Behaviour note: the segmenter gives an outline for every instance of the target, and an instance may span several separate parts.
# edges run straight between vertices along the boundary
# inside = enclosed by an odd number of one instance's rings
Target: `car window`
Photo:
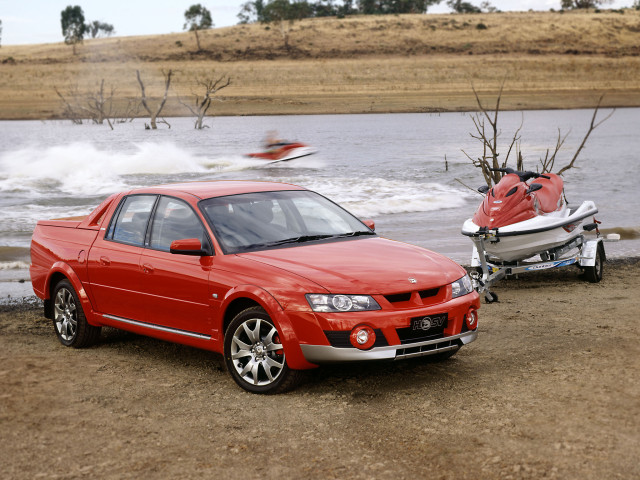
[[[336,234],[351,231],[350,222],[352,218],[336,215],[334,205],[330,203],[319,202],[317,198],[300,196],[292,198],[295,207],[304,220],[307,231],[311,234]]]
[[[208,240],[203,225],[192,209],[183,201],[174,198],[162,196],[160,200],[154,216],[151,233],[150,244],[151,248],[165,251],[169,251],[171,243],[176,240],[195,238],[200,240],[203,245],[208,245]]]
[[[360,235],[375,235],[367,227],[349,213],[334,203],[318,194],[308,191],[278,191],[276,192],[261,192],[212,198],[200,202],[200,206],[215,233],[216,237],[226,253],[235,253],[302,243],[308,241],[316,241],[343,236],[355,238]]]
[[[146,231],[149,218],[157,197],[154,195],[133,195],[126,198],[119,212],[116,222],[112,224],[107,234],[107,238],[112,240],[129,244],[143,246],[144,244]]]

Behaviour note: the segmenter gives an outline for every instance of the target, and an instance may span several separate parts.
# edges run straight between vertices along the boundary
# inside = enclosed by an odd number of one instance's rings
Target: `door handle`
[[[100,265],[107,266],[111,265],[110,264],[110,260],[109,258],[105,256],[101,256],[99,260]]]
[[[143,272],[148,274],[152,274],[154,273],[154,269],[152,265],[148,264],[143,264],[142,266]]]

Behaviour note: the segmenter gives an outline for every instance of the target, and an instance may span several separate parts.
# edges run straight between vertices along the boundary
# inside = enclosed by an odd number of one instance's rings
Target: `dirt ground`
[[[447,361],[435,364],[427,359],[361,366],[338,366],[316,370],[293,392],[278,396],[256,396],[240,390],[224,370],[221,356],[113,330],[105,331],[100,345],[83,351],[63,348],[39,310],[14,308],[0,313],[0,455],[4,479],[135,478],[198,478],[251,479],[255,478],[454,479],[640,479],[640,401],[639,290],[635,281],[640,271],[640,258],[608,263],[601,284],[589,284],[571,270],[542,273],[504,281],[496,288],[501,303],[482,306],[478,339]]]

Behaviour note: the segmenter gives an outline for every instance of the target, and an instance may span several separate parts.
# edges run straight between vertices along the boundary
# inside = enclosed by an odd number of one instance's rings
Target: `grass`
[[[101,79],[117,89],[116,96],[122,104],[140,95],[134,71],[139,68],[150,96],[161,96],[163,84],[162,72],[172,68],[175,74],[170,97],[164,115],[186,115],[176,96],[188,99],[197,91],[196,79],[224,74],[232,76],[233,84],[220,93],[212,109],[216,115],[439,111],[476,109],[472,83],[484,98],[494,95],[503,78],[507,78],[502,107],[508,109],[592,107],[601,93],[605,93],[604,106],[640,106],[640,12],[626,9],[624,14],[613,12],[591,13],[560,13],[542,12],[459,15],[416,15],[356,17],[343,19],[308,19],[295,24],[290,36],[291,50],[286,50],[277,29],[258,24],[220,28],[201,33],[202,52],[195,52],[195,39],[189,33],[90,40],[79,46],[77,56],[64,44],[3,46],[0,52],[0,118],[11,119],[59,117],[61,109],[53,87],[64,89],[73,84],[85,92],[95,91]]]

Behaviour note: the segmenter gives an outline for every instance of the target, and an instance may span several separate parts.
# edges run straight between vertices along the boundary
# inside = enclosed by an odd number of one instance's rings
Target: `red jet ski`
[[[306,156],[316,153],[316,149],[300,142],[280,142],[278,143],[270,144],[267,151],[263,152],[246,154],[249,157],[275,162],[287,161]]]
[[[472,218],[465,221],[462,228],[462,234],[471,238],[474,244],[471,266],[481,268],[482,278],[474,277],[474,285],[480,293],[484,292],[488,301],[497,301],[497,296],[489,291],[490,286],[507,275],[571,265],[576,265],[585,270],[589,281],[598,282],[602,276],[602,265],[605,255],[596,220],[579,229],[584,220],[599,212],[593,201],[584,201],[577,207],[566,205],[563,196],[563,179],[554,173],[540,174],[528,171],[517,171],[510,168],[490,169],[506,173],[492,189],[485,185],[477,190],[486,195]],[[591,231],[595,230],[598,235],[593,241],[584,237],[583,230]]]

